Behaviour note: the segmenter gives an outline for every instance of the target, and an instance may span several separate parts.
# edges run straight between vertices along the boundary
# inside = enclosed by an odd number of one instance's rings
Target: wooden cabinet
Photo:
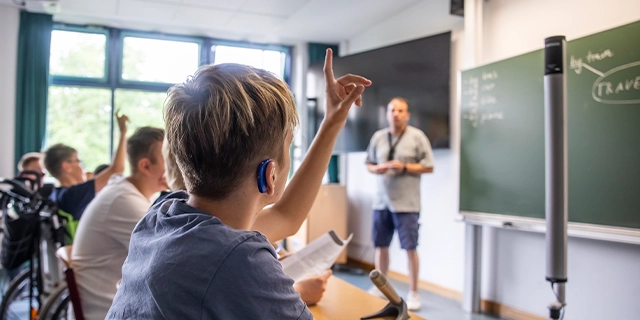
[[[297,233],[287,239],[287,248],[291,253],[299,250],[318,237],[333,229],[341,239],[347,239],[347,200],[346,187],[338,184],[326,184],[321,186],[319,192],[307,218]],[[347,259],[346,248],[337,259],[336,263],[346,263]]]

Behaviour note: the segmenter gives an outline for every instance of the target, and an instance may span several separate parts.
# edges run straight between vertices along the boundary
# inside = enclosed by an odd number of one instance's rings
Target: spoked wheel
[[[68,289],[66,283],[61,284],[51,293],[41,309],[40,310],[38,318],[40,320],[63,320],[69,319],[67,310],[70,300]]]
[[[4,296],[0,305],[0,320],[33,320],[37,319],[39,306],[40,306],[38,289],[35,285],[30,289],[30,285],[31,282],[35,283],[35,279],[32,279],[33,274],[28,270],[24,270],[11,282]]]

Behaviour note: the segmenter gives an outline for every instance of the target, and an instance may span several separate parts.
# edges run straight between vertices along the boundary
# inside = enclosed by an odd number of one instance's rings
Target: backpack
[[[32,257],[34,252],[34,237],[39,231],[39,216],[36,214],[25,214],[26,204],[15,198],[3,193],[0,197],[0,204],[2,212],[3,230],[2,248],[0,256],[0,261],[3,267],[9,270],[17,268]]]

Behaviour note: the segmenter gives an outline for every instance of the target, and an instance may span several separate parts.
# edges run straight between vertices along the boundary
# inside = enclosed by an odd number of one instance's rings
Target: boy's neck
[[[59,181],[61,187],[69,187],[85,182],[83,181],[76,181],[73,177],[66,175],[64,175],[56,179]]]
[[[136,187],[141,194],[148,199],[149,199],[156,193],[161,190],[154,190],[156,189],[149,179],[145,177],[134,173],[131,176],[127,177],[127,180]]]
[[[258,212],[262,209],[259,204],[259,199],[247,197],[247,193],[242,190],[237,190],[224,199],[220,200],[213,200],[193,194],[189,194],[188,204],[220,219],[222,223],[235,229],[242,230],[251,230],[256,218]]]

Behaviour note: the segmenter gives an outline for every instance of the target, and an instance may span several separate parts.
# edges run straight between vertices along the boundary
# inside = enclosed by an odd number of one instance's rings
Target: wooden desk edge
[[[363,316],[371,314],[376,312],[383,308],[389,301],[371,295],[365,291],[335,276],[331,276],[328,280],[326,290],[323,295],[322,299],[317,305],[308,307],[316,320],[349,320],[354,319],[358,320]],[[425,319],[411,312],[409,314],[411,320],[425,320]]]

